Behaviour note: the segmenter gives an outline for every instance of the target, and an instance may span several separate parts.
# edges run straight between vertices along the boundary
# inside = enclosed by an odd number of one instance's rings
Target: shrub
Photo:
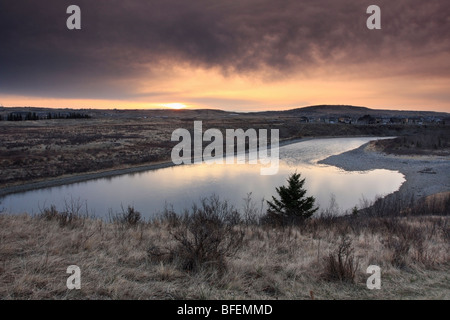
[[[407,257],[410,249],[410,245],[404,237],[397,237],[389,235],[386,241],[383,242],[386,248],[390,249],[392,251],[392,255],[390,259],[392,265],[401,268],[405,268],[407,265]]]
[[[242,209],[242,213],[244,222],[247,226],[253,225],[257,225],[260,219],[263,215],[264,199],[262,199],[260,208],[258,208],[256,203],[252,200],[252,192],[251,192],[246,195],[246,198],[243,198],[244,204]]]
[[[227,201],[220,201],[218,197],[213,196],[201,201],[201,206],[193,205],[191,212],[186,211],[183,215],[178,215],[171,211],[166,210],[164,214],[165,219],[168,223],[169,232],[176,245],[165,249],[165,250],[153,247],[149,250],[149,254],[152,258],[163,259],[178,262],[183,270],[190,271],[198,271],[203,267],[209,268],[212,267],[220,272],[226,269],[226,258],[234,256],[243,245],[244,232],[237,224],[241,221],[238,212],[228,205]]]
[[[53,205],[48,208],[43,209],[39,215],[40,218],[48,221],[57,220],[59,219],[60,213],[59,213],[54,205]]]
[[[63,227],[69,226],[73,228],[75,227],[82,226],[88,216],[87,209],[83,214],[82,210],[82,205],[80,201],[76,201],[72,199],[70,202],[65,201],[65,209],[62,211],[58,211],[54,205],[51,205],[50,208],[45,208],[40,210],[40,214],[37,216],[48,221],[58,221],[59,225]]]
[[[328,257],[325,258],[325,270],[323,275],[326,280],[336,281],[337,280],[339,281],[354,282],[359,263],[355,258],[353,253],[354,249],[348,236],[343,236],[341,241],[334,252],[330,253]]]
[[[112,217],[113,222],[116,222],[124,224],[130,226],[136,226],[140,221],[141,223],[141,213],[135,210],[136,209],[132,206],[128,206],[126,211],[122,206],[122,212],[117,214],[116,215]]]

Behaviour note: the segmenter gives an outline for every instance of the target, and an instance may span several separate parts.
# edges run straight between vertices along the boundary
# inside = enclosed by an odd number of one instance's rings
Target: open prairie
[[[91,115],[91,119],[61,119],[30,121],[0,121],[1,142],[0,147],[0,194],[6,193],[5,187],[46,180],[53,178],[127,168],[135,166],[169,161],[172,148],[177,142],[171,142],[172,132],[179,127],[193,131],[194,121],[202,121],[203,129],[216,128],[223,132],[227,129],[279,129],[280,141],[287,141],[305,137],[360,136],[393,136],[425,132],[432,133],[442,128],[434,126],[429,127],[397,125],[365,125],[310,123],[302,123],[300,115],[262,113],[248,114],[242,113],[238,114],[213,110],[146,110],[142,111],[124,110],[93,110],[85,112]]]
[[[170,162],[171,149],[177,142],[170,141],[173,130],[180,128],[192,130],[194,121],[202,120],[203,130],[236,128],[280,129],[280,141],[286,142],[305,137],[372,136],[400,136],[396,139],[367,144],[357,149],[328,158],[323,162],[350,170],[367,170],[384,167],[405,173],[407,181],[398,192],[355,209],[351,216],[336,217],[333,208],[322,208],[320,214],[302,223],[279,225],[265,219],[265,212],[258,212],[254,203],[239,213],[228,211],[232,218],[226,223],[213,215],[220,211],[217,206],[211,210],[213,216],[204,216],[197,222],[194,214],[180,220],[168,214],[145,222],[132,206],[107,221],[96,219],[79,204],[73,203],[61,212],[52,207],[44,208],[36,216],[0,214],[0,296],[5,299],[397,299],[449,299],[449,197],[446,179],[448,175],[448,126],[382,125],[303,123],[297,115],[233,114],[215,111],[91,111],[90,119],[61,119],[30,121],[0,121],[1,145],[0,191],[5,194],[26,189],[39,181],[41,187],[51,185],[56,181],[67,183],[78,177],[82,180],[107,174],[119,174],[129,170],[140,170]],[[82,290],[68,290],[66,286],[66,267],[74,264],[82,269]],[[366,272],[369,264],[381,267],[382,290],[368,290],[366,282],[369,276]]]

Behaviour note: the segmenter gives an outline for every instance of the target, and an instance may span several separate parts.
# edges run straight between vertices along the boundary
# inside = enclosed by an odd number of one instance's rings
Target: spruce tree
[[[314,207],[315,199],[313,196],[307,197],[305,196],[307,191],[303,188],[306,179],[300,179],[301,175],[298,173],[293,173],[288,179],[288,185],[275,188],[280,198],[279,200],[272,195],[272,201],[267,201],[268,207],[268,216],[282,223],[293,223],[302,221],[312,216],[318,209],[318,207]]]

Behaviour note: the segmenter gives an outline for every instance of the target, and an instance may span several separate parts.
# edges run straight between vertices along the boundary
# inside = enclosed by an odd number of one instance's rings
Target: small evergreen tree
[[[292,223],[302,221],[312,216],[318,209],[318,207],[314,207],[315,200],[314,196],[306,197],[306,191],[303,187],[306,178],[300,179],[301,175],[297,173],[293,173],[288,179],[288,186],[279,186],[276,190],[280,198],[279,200],[272,195],[272,201],[267,201],[268,207],[268,217],[284,224],[286,223]]]

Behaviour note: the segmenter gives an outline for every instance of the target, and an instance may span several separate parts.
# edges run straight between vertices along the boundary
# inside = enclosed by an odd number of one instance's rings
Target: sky
[[[0,106],[66,107],[73,108],[208,108],[237,111],[282,110],[318,104],[338,104],[362,106],[378,109],[450,111],[450,0],[436,0],[224,0],[47,0],[0,0]],[[368,5],[377,4],[381,10],[381,30],[369,30],[366,26]],[[69,30],[65,24],[69,16],[66,12],[68,5],[78,5],[81,10],[81,30]]]

